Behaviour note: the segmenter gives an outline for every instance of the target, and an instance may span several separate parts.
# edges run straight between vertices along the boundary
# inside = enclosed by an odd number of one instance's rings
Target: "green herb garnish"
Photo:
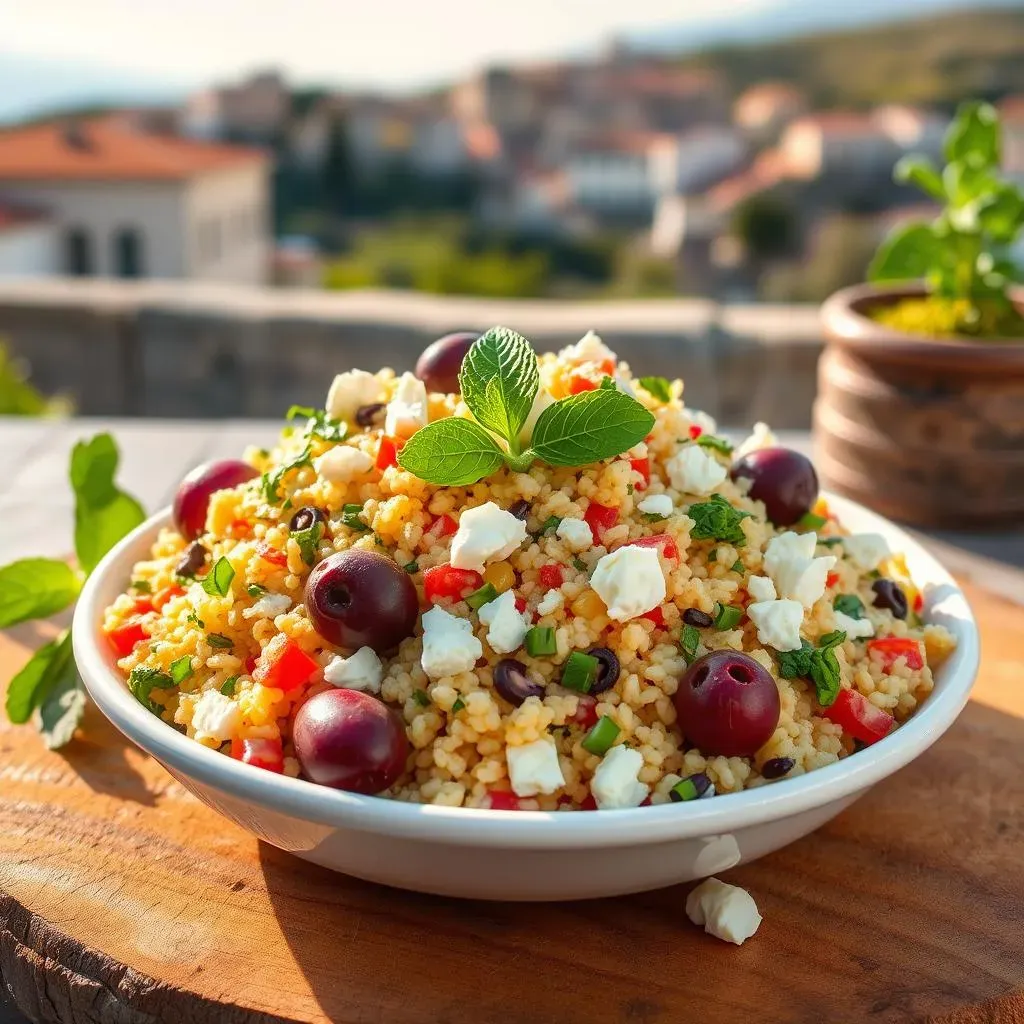
[[[730,571],[735,573],[742,574],[745,570],[744,564],[741,559],[738,558],[733,564],[730,568]]]
[[[697,650],[701,637],[699,630],[694,626],[687,624],[683,626],[680,643],[681,649],[687,664],[690,665],[697,658]]]
[[[351,503],[343,504],[341,518],[342,524],[351,529],[359,531],[368,531],[372,528],[366,524],[361,517],[364,506],[359,504]]]
[[[546,627],[534,626],[528,630],[525,636],[525,644],[528,654],[533,657],[550,656],[557,652],[557,645],[554,627]]]
[[[553,515],[547,518],[541,525],[538,531],[538,535],[542,535],[550,530],[557,529],[563,518]]]
[[[578,556],[574,556],[572,560],[572,564],[578,571],[587,572],[589,568],[586,562]]]
[[[478,610],[498,597],[498,592],[494,585],[490,583],[485,584],[470,594],[465,599],[467,604],[474,610]]]
[[[836,596],[833,602],[834,609],[854,619],[863,619],[865,616],[865,608],[860,598],[855,595],[846,594]]]
[[[417,561],[413,560],[402,567],[407,573],[412,574],[419,572],[419,566]]]
[[[740,524],[744,518],[752,518],[751,513],[734,508],[721,494],[715,493],[706,501],[692,504],[686,514],[695,522],[690,536],[696,540],[708,539],[722,541],[741,546],[747,541]]]
[[[412,694],[413,698],[418,705],[422,707],[426,707],[430,706],[431,702],[430,698],[424,690],[420,689],[415,689]]]
[[[316,559],[318,548],[324,532],[324,524],[319,521],[315,521],[306,529],[291,532],[291,536],[298,544],[303,561],[307,566],[312,566]]]
[[[281,500],[279,490],[286,475],[291,472],[307,466],[312,466],[311,445],[307,443],[303,450],[295,457],[282,465],[272,473],[264,473],[261,479],[261,484],[265,499],[270,504],[276,504]]]
[[[211,647],[222,649],[229,649],[233,647],[233,641],[221,634],[217,633],[207,634],[206,638]]]
[[[288,420],[303,418],[307,420],[304,431],[307,436],[315,437],[332,442],[342,442],[347,435],[348,425],[342,421],[332,418],[323,410],[293,405],[285,415]]]
[[[193,610],[186,617],[186,621],[195,625],[201,629],[205,629],[205,624]]]
[[[201,582],[202,589],[211,596],[226,596],[230,590],[231,583],[235,576],[235,571],[226,557],[222,555]]]
[[[784,678],[810,678],[815,687],[819,704],[823,707],[830,706],[835,700],[840,689],[841,671],[834,649],[846,641],[846,632],[834,631],[821,637],[817,649],[804,639],[800,650],[788,652],[776,652],[780,675]]]
[[[234,695],[239,676],[235,675],[224,681],[220,688],[220,692],[224,695],[229,697]]]
[[[825,526],[828,521],[826,517],[816,514],[812,512],[808,512],[799,519],[796,524],[800,528],[808,530],[817,530]]]
[[[707,558],[708,563],[716,563],[718,558],[718,548],[712,548],[708,553]]]
[[[714,606],[714,624],[717,629],[724,630],[732,629],[739,624],[744,614],[744,609],[741,607],[726,605],[716,602]]]
[[[130,588],[141,594],[147,594],[152,593],[152,587],[149,581],[140,579],[131,581]]]
[[[249,584],[246,588],[248,595],[254,598],[258,598],[267,593],[267,588],[257,584]]]
[[[466,707],[465,703],[461,697],[458,697],[452,706],[451,711],[453,714],[458,712],[462,710]]]
[[[671,383],[668,379],[661,376],[646,376],[639,378],[638,384],[659,401],[663,403],[667,403],[671,401]]]
[[[620,728],[612,718],[605,715],[591,728],[581,742],[581,747],[591,753],[602,757],[612,747],[620,732]]]
[[[175,685],[179,685],[190,677],[193,672],[191,656],[183,656],[172,663],[170,667],[170,677]]]
[[[642,513],[641,518],[648,523],[653,523],[663,521],[668,517],[659,513]]]
[[[170,675],[151,668],[138,666],[130,673],[127,684],[130,691],[137,700],[152,713],[157,715],[161,714],[161,709],[152,699],[151,694],[154,689],[170,689],[174,687],[174,682]]]
[[[468,485],[487,477],[506,465],[516,471],[525,471],[537,458],[555,466],[581,466],[618,455],[640,442],[652,428],[655,419],[640,403],[611,386],[568,396],[545,408],[535,425],[530,446],[524,452],[518,435],[528,416],[540,386],[536,355],[525,338],[505,328],[495,327],[477,339],[463,360],[459,378],[462,397],[476,419],[448,417],[429,424],[415,433],[398,455],[399,466],[427,481],[446,486]],[[500,446],[494,435],[504,441],[507,449]]]
[[[717,436],[706,433],[701,433],[696,440],[696,443],[702,447],[711,449],[722,454],[728,455],[732,453],[733,449],[732,443],[725,439]]]

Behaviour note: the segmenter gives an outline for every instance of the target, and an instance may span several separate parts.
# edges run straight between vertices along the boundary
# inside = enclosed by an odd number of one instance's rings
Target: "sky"
[[[766,7],[770,0],[583,0],[514,0],[510,3],[471,0],[211,0],[0,0],[0,52],[17,56],[87,62],[110,72],[136,73],[165,83],[191,85],[224,78],[264,65],[281,67],[297,80],[357,83],[394,88],[438,82],[494,61],[547,58],[586,49],[618,32],[655,29],[660,25],[676,27],[711,17],[735,17]]]

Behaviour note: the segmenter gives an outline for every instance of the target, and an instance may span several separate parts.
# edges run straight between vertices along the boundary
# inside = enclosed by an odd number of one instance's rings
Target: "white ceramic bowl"
[[[935,690],[915,716],[889,737],[839,763],[761,788],[695,802],[608,812],[570,813],[497,811],[423,806],[337,791],[253,768],[195,743],[150,714],[130,694],[99,631],[104,608],[126,587],[133,563],[145,557],[158,530],[170,522],[167,511],[148,520],[113,549],[90,577],[79,600],[73,628],[74,651],[83,679],[94,701],[120,731],[159,761],[197,797],[261,839],[298,856],[337,871],[397,887],[454,896],[503,900],[556,900],[607,896],[656,888],[711,875],[778,849],[826,823],[871,787],[914,759],[943,734],[965,704],[978,667],[978,631],[965,597],[948,573],[928,552],[895,525],[848,500],[829,496],[830,504],[850,531],[884,533],[894,551],[904,551],[915,579],[925,588],[925,618],[945,625],[958,637],[958,649],[937,674]]]

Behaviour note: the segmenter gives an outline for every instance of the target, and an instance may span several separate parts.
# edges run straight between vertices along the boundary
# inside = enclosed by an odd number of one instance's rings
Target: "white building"
[[[649,169],[652,186],[659,195],[686,193],[705,188],[737,170],[746,158],[747,147],[739,133],[730,126],[708,125],[697,128],[678,136],[667,135],[656,138],[649,148]]]
[[[180,116],[181,131],[196,138],[215,139],[229,138],[260,142],[268,142],[285,127],[291,110],[291,96],[284,78],[276,71],[262,71],[237,84],[206,90],[192,95],[186,100]]]
[[[611,215],[631,215],[650,210],[655,198],[649,171],[648,154],[651,137],[639,133],[635,136],[619,135],[585,140],[570,153],[563,165],[569,201],[583,209]]]
[[[56,227],[48,215],[42,211],[0,203],[0,278],[50,276],[59,273],[59,253]]]
[[[783,134],[780,147],[794,176],[809,180],[833,173],[856,175],[883,173],[891,169],[900,152],[891,137],[867,114],[837,112],[805,116],[791,123]]]
[[[0,201],[42,209],[50,214],[58,235],[57,267],[61,273],[85,276],[183,278],[258,284],[266,279],[269,250],[268,227],[269,160],[261,151],[149,133],[127,116],[112,116],[87,121],[38,124],[0,132]]]

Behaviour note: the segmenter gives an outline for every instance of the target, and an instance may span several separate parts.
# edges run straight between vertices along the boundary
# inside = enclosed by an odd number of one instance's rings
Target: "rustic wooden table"
[[[982,669],[972,701],[958,722],[936,746],[812,837],[727,875],[754,893],[765,919],[758,935],[741,949],[716,942],[685,922],[685,887],[614,900],[548,905],[480,904],[396,892],[328,873],[262,844],[201,805],[90,708],[79,737],[60,753],[47,752],[32,730],[0,723],[0,979],[31,1021],[70,1024],[268,1024],[281,1021],[488,1024],[598,1022],[834,1021],[936,1019],[952,1022],[1024,1021],[1024,616],[1018,573],[941,547],[960,572],[983,629]],[[0,422],[0,563],[30,553],[65,554],[71,530],[65,459],[75,436],[93,433],[101,424],[77,421],[64,424]],[[184,471],[198,461],[274,435],[275,425],[135,423],[113,424],[125,456],[120,480],[152,509],[163,503]],[[0,637],[0,689],[51,627],[27,625]]]

